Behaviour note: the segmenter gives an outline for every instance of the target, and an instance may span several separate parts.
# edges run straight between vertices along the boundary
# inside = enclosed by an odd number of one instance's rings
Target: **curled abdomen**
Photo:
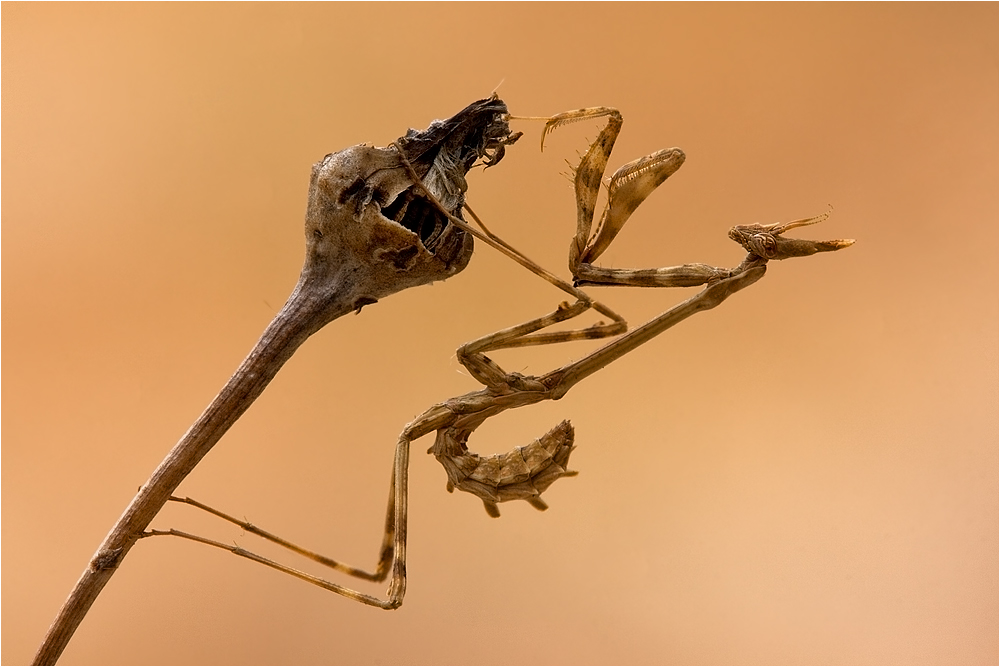
[[[445,428],[438,431],[437,440],[430,450],[444,467],[448,476],[448,490],[452,491],[456,488],[473,494],[482,499],[487,512],[494,517],[499,517],[498,503],[513,500],[525,500],[537,509],[544,510],[548,505],[539,497],[555,480],[578,473],[567,469],[569,457],[573,450],[574,430],[569,421],[563,421],[541,437],[528,444],[505,453],[484,457],[468,450],[466,443],[469,432],[453,428]]]

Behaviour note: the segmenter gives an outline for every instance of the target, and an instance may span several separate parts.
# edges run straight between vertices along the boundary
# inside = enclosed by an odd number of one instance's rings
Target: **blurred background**
[[[689,262],[734,266],[743,255],[725,236],[732,224],[786,221],[835,209],[833,217],[799,236],[859,239],[849,250],[771,265],[766,279],[711,312],[693,318],[578,386],[563,400],[505,414],[478,431],[472,443],[484,455],[525,444],[565,417],[577,427],[576,476],[548,491],[548,513],[514,502],[494,521],[473,496],[446,494],[444,473],[418,440],[410,469],[409,583],[404,607],[391,613],[370,609],[218,550],[167,537],[136,545],[62,656],[64,664],[359,663],[996,663],[998,659],[997,4],[621,5],[420,4],[86,5],[4,3],[2,8],[3,216],[3,663],[28,662],[74,582],[135,491],[226,381],[292,290],[303,258],[302,223],[310,166],[326,154],[363,141],[382,145],[497,90],[515,115],[546,115],[585,106],[615,105],[626,118],[610,167],[665,147],[683,147],[688,163],[645,203],[600,262],[609,267],[657,267]],[[302,347],[256,404],[182,485],[179,491],[338,559],[368,568],[377,560],[394,442],[405,423],[434,403],[479,388],[453,356],[461,343],[550,311],[564,296],[482,245],[467,270],[450,281],[405,292],[330,325]],[[560,128],[538,152],[541,123],[520,122],[525,137],[497,168],[471,174],[469,201],[495,233],[563,276],[576,213],[567,170],[601,129],[599,121]],[[694,293],[690,290],[595,289],[591,292],[638,324]],[[257,539],[187,507],[168,507],[154,522],[276,555]],[[586,342],[495,355],[508,370],[539,374],[588,352]]]

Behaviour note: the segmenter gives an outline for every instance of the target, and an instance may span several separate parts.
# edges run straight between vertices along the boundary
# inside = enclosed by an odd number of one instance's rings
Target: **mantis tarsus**
[[[608,269],[594,265],[639,205],[684,162],[684,153],[676,148],[659,151],[620,167],[607,182],[607,205],[595,228],[596,205],[610,154],[623,122],[619,111],[608,107],[587,108],[542,118],[510,116],[504,103],[495,96],[476,102],[446,121],[436,121],[424,132],[411,131],[385,149],[362,144],[328,156],[313,168],[306,222],[307,257],[296,289],[236,373],[142,488],[94,556],[35,657],[38,663],[54,662],[111,574],[139,538],[164,535],[178,536],[225,549],[363,603],[387,609],[399,608],[404,598],[407,509],[407,471],[411,441],[436,432],[431,452],[446,469],[449,491],[456,488],[479,496],[490,516],[499,516],[498,503],[523,499],[538,509],[547,508],[540,496],[557,478],[576,474],[567,468],[574,441],[573,429],[565,420],[533,443],[501,454],[483,458],[467,449],[468,438],[485,420],[507,410],[562,397],[572,386],[691,315],[713,307],[763,277],[767,262],[840,249],[853,244],[852,239],[820,242],[783,238],[784,231],[823,221],[829,213],[784,224],[737,226],[728,232],[748,253],[740,264],[730,269],[698,264],[643,270]],[[548,314],[460,346],[457,358],[485,388],[434,405],[403,428],[396,445],[384,536],[377,567],[369,572],[331,560],[193,500],[172,495],[182,480],[248,407],[306,338],[334,319],[408,287],[444,279],[462,270],[471,258],[473,236],[511,258],[572,297]],[[542,145],[548,133],[568,123],[591,118],[604,119],[605,126],[573,172],[578,224],[568,253],[572,284],[544,269],[489,231],[465,202],[465,175],[474,164],[495,165],[521,134],[509,131],[509,120],[543,120]],[[239,548],[175,530],[147,530],[150,521],[167,501],[188,503],[343,573],[375,582],[391,577],[386,598],[374,597],[299,571]],[[706,286],[701,292],[630,332],[621,316],[579,288],[592,285],[657,287]],[[493,350],[608,337],[610,342],[581,359],[536,377],[506,371],[486,355]],[[539,332],[592,309],[611,321],[569,331]],[[478,224],[478,230],[461,218],[464,210]]]

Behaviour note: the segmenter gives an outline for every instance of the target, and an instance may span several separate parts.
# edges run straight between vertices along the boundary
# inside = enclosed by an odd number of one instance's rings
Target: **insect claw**
[[[646,198],[685,162],[685,154],[679,147],[662,150],[631,162],[618,169],[607,182],[608,194],[608,202],[606,210],[599,222],[597,230],[587,242],[580,261],[584,263],[593,263],[610,245],[632,214]]]

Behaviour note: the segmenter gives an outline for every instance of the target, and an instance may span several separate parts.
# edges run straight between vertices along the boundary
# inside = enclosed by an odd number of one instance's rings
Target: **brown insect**
[[[734,269],[696,263],[673,267],[635,270],[602,268],[594,265],[641,203],[684,163],[684,154],[678,147],[659,151],[620,167],[607,182],[607,204],[595,227],[596,204],[610,155],[623,122],[619,111],[608,107],[587,108],[542,118],[512,116],[495,94],[420,132],[412,130],[385,148],[361,144],[327,156],[313,168],[306,219],[307,260],[292,295],[221,392],[154,472],[102,544],[64,606],[35,658],[37,663],[54,663],[93,602],[130,548],[142,537],[169,535],[198,541],[264,564],[360,602],[391,610],[402,605],[406,582],[407,473],[411,441],[436,432],[430,451],[446,469],[449,491],[457,489],[479,496],[490,516],[499,516],[498,503],[523,499],[541,511],[547,508],[540,495],[559,478],[576,474],[567,468],[575,437],[572,426],[565,420],[533,443],[485,458],[468,450],[468,438],[485,420],[511,409],[562,397],[577,383],[690,316],[713,307],[763,277],[768,262],[846,248],[854,240],[812,241],[783,238],[784,231],[824,221],[828,214],[782,224],[738,226],[728,232],[748,253]],[[564,291],[571,299],[547,314],[460,346],[457,358],[485,388],[437,403],[404,427],[396,445],[383,543],[376,568],[369,572],[329,559],[198,502],[171,495],[183,479],[257,397],[303,341],[331,321],[406,288],[448,278],[468,265],[475,237]],[[544,120],[543,136],[566,124],[593,118],[605,119],[605,126],[573,172],[578,222],[569,250],[572,284],[544,269],[489,231],[467,204],[465,175],[475,165],[495,166],[522,133],[510,131],[510,120]],[[176,530],[147,530],[149,523],[168,500],[192,505],[343,573],[373,582],[392,578],[385,599],[371,596],[283,565],[243,549]],[[624,318],[580,289],[591,284],[660,287],[706,286],[701,292],[629,332]],[[493,350],[608,337],[609,342],[581,359],[537,376],[507,372],[486,355]],[[610,321],[571,331],[541,332],[593,309]]]

